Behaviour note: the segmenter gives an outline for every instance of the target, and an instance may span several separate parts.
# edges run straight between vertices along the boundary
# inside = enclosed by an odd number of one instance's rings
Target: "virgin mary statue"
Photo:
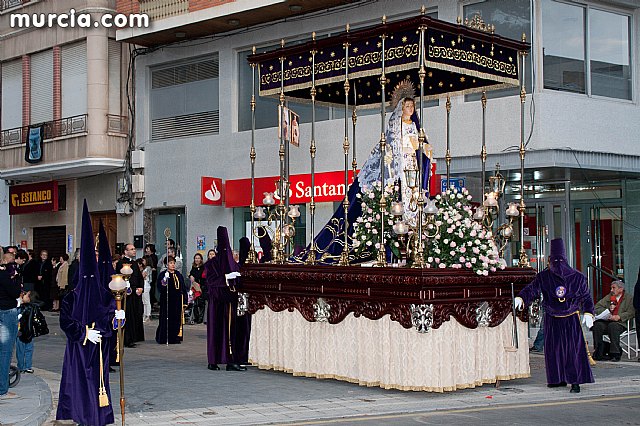
[[[415,88],[408,79],[399,83],[394,90],[391,101],[392,112],[385,132],[386,144],[384,155],[384,186],[392,185],[398,194],[398,200],[404,204],[404,220],[412,224],[416,222],[415,201],[420,191],[407,181],[407,176],[417,175],[419,150],[418,137],[420,130],[420,124],[415,108]],[[379,143],[377,143],[346,194],[350,205],[347,213],[348,225],[347,231],[350,244],[354,233],[353,223],[362,215],[362,207],[357,195],[381,183],[381,161],[382,151]],[[320,263],[337,263],[344,248],[344,208],[341,203],[327,224],[323,227],[314,239],[316,246],[316,260]],[[430,156],[423,155],[423,179],[421,188],[428,198],[428,185],[430,168]],[[349,257],[350,263],[360,263],[372,260],[373,254],[357,254],[351,251]],[[308,246],[305,251],[292,260],[296,261],[305,261],[310,253]],[[431,153],[430,145],[424,144],[424,152]]]

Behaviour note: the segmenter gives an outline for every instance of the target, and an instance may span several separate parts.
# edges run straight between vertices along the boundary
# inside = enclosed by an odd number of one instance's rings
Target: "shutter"
[[[109,114],[117,115],[121,115],[121,43],[111,39],[108,42],[108,63],[109,85],[109,106],[108,108]]]
[[[153,70],[151,78],[151,134],[153,140],[169,139],[219,133],[219,58],[217,53],[210,59]]]
[[[2,64],[1,75],[2,80],[1,118],[0,116],[2,130],[17,128],[22,126],[22,108],[23,104],[22,95],[22,60],[16,60]]]
[[[53,121],[53,52],[51,49],[46,51],[35,54],[31,56],[31,115],[30,124],[34,124]]]
[[[62,117],[66,118],[86,114],[87,112],[87,65],[86,42],[81,42],[63,46],[61,50],[61,81],[62,103]]]

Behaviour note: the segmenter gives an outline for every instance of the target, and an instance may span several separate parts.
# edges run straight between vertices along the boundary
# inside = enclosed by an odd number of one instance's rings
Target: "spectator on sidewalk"
[[[40,255],[40,259],[38,263],[38,275],[35,289],[39,296],[39,300],[43,303],[42,310],[51,310],[52,308],[50,293],[53,277],[53,266],[51,261],[49,258],[49,254],[47,250],[41,250]]]
[[[150,256],[144,256],[143,258],[139,258],[137,261],[141,270],[144,281],[144,289],[142,294],[143,310],[143,322],[148,322],[151,318],[151,307],[152,309],[151,300],[151,286],[153,275],[153,269],[150,265],[153,261]]]
[[[9,380],[10,364],[16,339],[18,328],[18,301],[21,291],[21,286],[16,274],[17,264],[6,264],[3,257],[0,267],[0,398],[14,397],[16,395],[8,392],[9,386]]]
[[[595,306],[596,315],[600,315],[608,309],[610,314],[605,318],[596,320],[592,329],[595,349],[594,360],[605,360],[610,359],[615,362],[620,361],[621,357],[620,335],[627,330],[627,321],[634,318],[635,312],[633,305],[633,296],[625,294],[624,283],[621,281],[613,281],[611,284],[611,290],[610,294],[601,299]],[[609,355],[607,356],[605,352],[603,338],[604,334],[609,336],[610,344]]]
[[[35,347],[33,338],[48,334],[49,330],[45,318],[41,312],[38,301],[31,298],[31,292],[26,292],[21,295],[21,304],[18,309],[19,315],[19,329],[16,341],[16,356],[18,369],[23,373],[33,373],[32,362]]]
[[[635,311],[636,339],[637,337],[637,348],[640,348],[640,334],[638,333],[640,330],[640,269],[639,269],[637,281],[634,288],[633,304]],[[640,362],[640,357],[638,357],[638,362]]]

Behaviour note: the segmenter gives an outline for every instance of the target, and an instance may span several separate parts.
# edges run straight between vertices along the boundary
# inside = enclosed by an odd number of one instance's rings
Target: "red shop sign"
[[[22,185],[15,185],[10,187],[10,196],[9,215],[25,214],[37,212],[58,211],[58,185],[56,181],[50,181],[41,183]]]
[[[344,184],[344,171],[315,173],[315,202],[322,202],[341,201],[345,197]],[[229,208],[247,206],[251,205],[251,179],[226,180],[226,193],[225,206]],[[306,174],[290,175],[291,186],[290,186],[290,204],[304,204],[310,202],[311,196],[311,174]],[[255,205],[263,205],[262,201],[265,192],[274,192],[276,188],[276,181],[280,178],[276,176],[255,178]],[[349,183],[353,182],[353,171],[349,171]]]
[[[201,204],[206,205],[215,205],[220,206],[223,204],[224,194],[224,188],[222,179],[213,177],[206,177],[202,176],[201,179]]]

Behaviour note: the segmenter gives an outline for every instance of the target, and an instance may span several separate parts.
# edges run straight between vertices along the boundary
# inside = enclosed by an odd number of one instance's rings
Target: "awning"
[[[316,101],[321,104],[344,105],[345,53],[345,43],[349,43],[349,78],[351,85],[348,104],[362,107],[379,107],[381,99],[382,47],[381,36],[386,35],[385,52],[386,100],[390,101],[395,85],[406,78],[412,80],[419,94],[419,50],[420,28],[425,27],[425,56],[426,72],[424,93],[426,99],[495,89],[519,84],[519,51],[529,51],[530,43],[505,38],[488,31],[482,31],[463,24],[454,24],[421,15],[412,18],[340,34],[333,37],[315,40],[295,46],[279,48],[268,52],[249,56],[248,61],[257,65],[259,73],[259,95],[278,97],[281,89],[281,76],[284,74],[284,92],[288,99],[310,100],[313,70],[311,52],[315,50]],[[281,57],[283,61],[283,73],[281,67]]]

